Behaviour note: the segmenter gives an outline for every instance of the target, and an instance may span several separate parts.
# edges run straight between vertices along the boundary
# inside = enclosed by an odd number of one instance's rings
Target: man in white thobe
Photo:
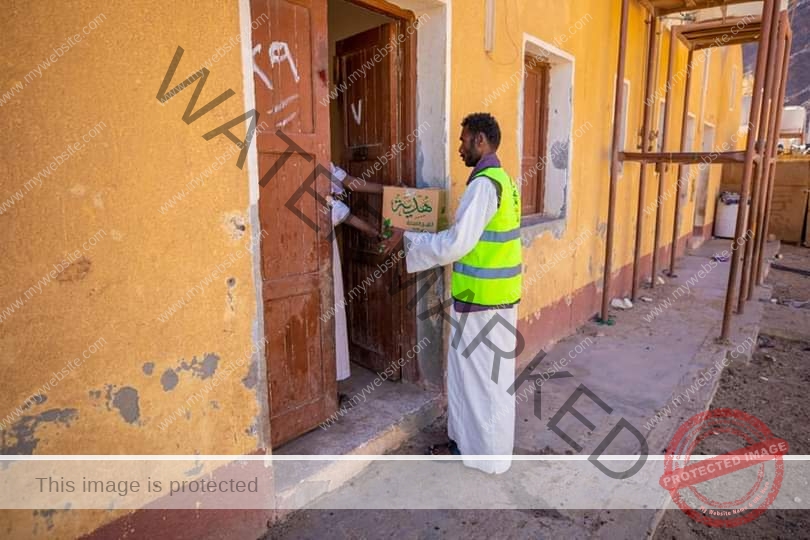
[[[515,358],[518,352],[517,309],[520,293],[520,282],[511,281],[509,288],[518,290],[498,290],[500,281],[495,280],[495,298],[511,299],[495,305],[482,305],[472,298],[456,294],[454,283],[454,300],[449,315],[458,324],[452,324],[447,373],[449,452],[461,454],[465,465],[490,473],[503,473],[510,468],[514,441],[515,407],[514,395],[507,391],[515,380]],[[466,165],[474,168],[456,214],[454,224],[447,230],[437,233],[405,232],[407,271],[413,273],[453,264],[453,272],[463,271],[465,265],[458,262],[478,247],[485,238],[495,241],[493,237],[516,239],[519,262],[519,199],[516,188],[500,166],[496,153],[500,140],[500,129],[492,115],[480,113],[471,115],[464,119],[459,152]],[[488,229],[503,203],[517,204],[517,223],[510,231],[494,232]],[[504,457],[498,460],[477,460],[462,456],[495,455]],[[494,181],[492,172],[500,172],[501,183]],[[499,355],[494,348],[515,354]],[[519,263],[516,268],[518,281],[521,269]],[[503,272],[502,268],[484,270]]]

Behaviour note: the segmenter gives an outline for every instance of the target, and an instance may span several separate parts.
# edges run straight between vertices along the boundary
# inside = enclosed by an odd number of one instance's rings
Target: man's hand
[[[332,175],[338,182],[343,183],[348,174],[347,172],[340,167],[335,165],[334,163],[330,162],[330,170]]]
[[[403,240],[404,236],[404,231],[401,229],[392,228],[387,231],[391,233],[386,239],[384,233],[379,234],[381,240],[378,249],[379,254],[382,258],[386,258],[399,247]]]

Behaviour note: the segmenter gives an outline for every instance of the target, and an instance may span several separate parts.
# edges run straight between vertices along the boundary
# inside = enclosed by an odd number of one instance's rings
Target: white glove
[[[346,204],[339,200],[335,200],[332,205],[331,210],[332,225],[335,226],[339,225],[348,219],[351,213],[349,208]]]
[[[347,176],[346,171],[339,167],[334,164],[335,163],[330,162],[330,169],[331,173],[336,180],[342,183]]]

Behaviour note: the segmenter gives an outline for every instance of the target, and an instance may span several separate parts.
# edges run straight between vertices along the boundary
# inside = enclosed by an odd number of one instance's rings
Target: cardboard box
[[[386,220],[390,220],[390,225],[407,231],[424,232],[436,232],[447,228],[447,191],[437,188],[429,188],[419,189],[406,187],[384,186],[382,214],[384,229]]]

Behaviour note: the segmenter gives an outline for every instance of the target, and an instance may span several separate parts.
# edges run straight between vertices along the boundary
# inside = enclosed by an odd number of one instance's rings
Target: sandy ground
[[[772,287],[772,295],[779,303],[769,305],[765,310],[758,348],[750,364],[730,367],[724,371],[718,390],[711,405],[711,409],[727,407],[738,409],[756,416],[766,424],[776,436],[788,441],[791,454],[810,454],[810,402],[807,398],[810,383],[810,302],[804,307],[794,307],[799,303],[810,300],[810,277],[780,270],[772,270],[767,281]],[[709,528],[693,521],[679,510],[668,510],[656,531],[655,539],[697,538],[706,539],[733,538],[810,538],[810,511],[769,511],[751,523],[729,530]],[[781,259],[776,263],[789,267],[810,271],[810,249],[783,245]],[[717,454],[731,450],[732,441],[719,438],[709,438],[701,449],[703,454]]]

